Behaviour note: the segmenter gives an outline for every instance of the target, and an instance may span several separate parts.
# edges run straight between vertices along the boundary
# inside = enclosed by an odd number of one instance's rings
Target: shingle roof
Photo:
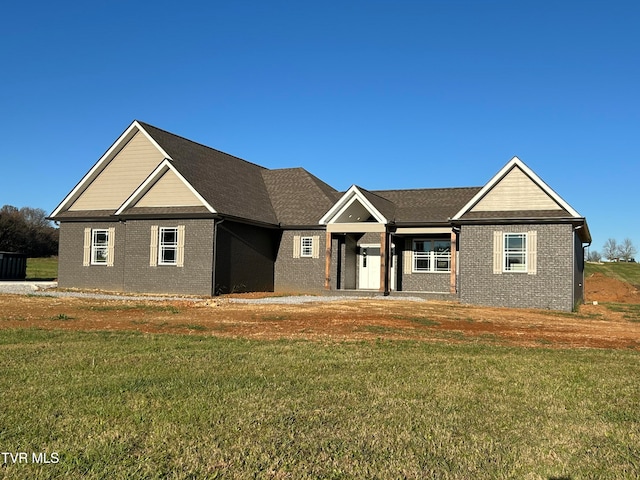
[[[271,170],[173,134],[142,122],[138,122],[171,157],[176,168],[195,189],[221,214],[271,224],[294,225],[316,225],[318,221],[334,204],[339,198],[340,194],[330,186],[302,168],[295,168]],[[468,188],[424,189],[369,191],[359,187],[368,200],[389,220],[393,220],[397,223],[445,223],[479,191],[480,187]]]
[[[393,221],[395,219],[396,211],[396,206],[393,202],[374,192],[365,189],[361,187],[357,186],[358,189],[373,206],[389,221]]]
[[[239,158],[175,135],[142,122],[138,122],[145,130],[171,157],[176,168],[207,202],[221,214],[269,224],[277,224],[278,220],[272,206],[262,175],[265,168]]]
[[[316,225],[324,213],[331,208],[338,198],[338,192],[330,186],[300,167],[287,169],[263,170],[262,175],[274,210],[279,222],[283,225]]]
[[[408,223],[448,223],[448,219],[455,215],[482,187],[468,187],[462,188],[415,189],[405,190],[385,190],[371,192],[386,199],[395,205],[395,222],[399,224]]]
[[[174,167],[210,206],[222,215],[275,226],[316,226],[321,218],[334,207],[343,194],[302,168],[294,168],[270,170],[258,165],[184,138],[142,122],[137,122],[170,158]],[[450,224],[450,220],[481,191],[483,187],[450,188],[370,191],[357,186],[362,195],[389,221],[398,224]],[[505,220],[523,218],[560,218],[571,217],[571,212],[564,210],[514,212],[466,212],[461,220],[481,221],[488,218]],[[204,207],[141,208],[134,205],[124,212],[128,215],[210,215],[209,211]],[[66,211],[57,214],[58,218],[71,220],[87,218],[100,218],[114,216],[114,211]]]
[[[572,218],[570,213],[563,209],[557,210],[530,210],[508,211],[489,211],[467,212],[460,218],[463,220],[498,219],[517,219],[540,218]]]

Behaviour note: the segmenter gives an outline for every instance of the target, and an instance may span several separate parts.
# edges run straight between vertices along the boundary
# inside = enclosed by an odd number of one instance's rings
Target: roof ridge
[[[374,191],[368,190],[371,192],[409,192],[414,191],[418,192],[423,191],[427,191],[444,190],[448,191],[459,190],[470,190],[481,189],[483,186],[468,186],[466,187],[435,187],[419,188],[397,189],[373,190]]]

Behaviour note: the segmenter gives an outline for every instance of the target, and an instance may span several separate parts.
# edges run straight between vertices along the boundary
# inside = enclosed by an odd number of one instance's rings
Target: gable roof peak
[[[551,199],[558,205],[569,213],[573,217],[578,218],[582,218],[580,214],[575,210],[551,188],[517,156],[513,156],[499,172],[495,174],[469,202],[459,211],[452,218],[452,220],[458,220],[475,206],[499,183],[515,168],[517,167]]]

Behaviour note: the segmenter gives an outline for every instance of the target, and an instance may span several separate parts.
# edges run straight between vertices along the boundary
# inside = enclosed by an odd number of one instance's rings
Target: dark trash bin
[[[26,271],[27,257],[25,254],[10,252],[0,252],[0,280],[25,280],[26,276]]]

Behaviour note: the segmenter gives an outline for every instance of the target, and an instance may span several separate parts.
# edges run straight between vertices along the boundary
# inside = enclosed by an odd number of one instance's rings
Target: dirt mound
[[[601,273],[594,273],[585,279],[585,301],[590,302],[596,301],[601,302],[634,303],[640,303],[640,292],[636,287],[620,280],[607,276]]]

